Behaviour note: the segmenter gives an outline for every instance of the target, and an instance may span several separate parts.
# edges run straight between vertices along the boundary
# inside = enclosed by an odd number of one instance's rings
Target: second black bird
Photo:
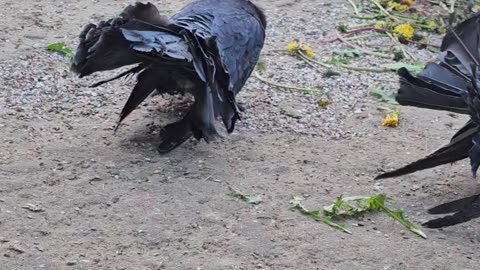
[[[198,0],[188,5],[170,19],[161,16],[154,5],[138,3],[128,7],[117,17],[100,23],[87,25],[80,35],[80,42],[71,68],[82,77],[89,75],[95,72],[115,69],[123,66],[136,64],[136,66],[112,79],[100,82],[93,86],[98,86],[111,80],[132,74],[137,74],[137,82],[121,113],[119,124],[145,99],[155,90],[161,93],[191,93],[196,100],[182,120],[165,126],[162,130],[159,151],[163,153],[170,151],[191,137],[209,142],[218,135],[215,126],[216,117],[220,117],[228,132],[232,132],[239,117],[239,113],[235,98],[244,85],[254,69],[264,44],[266,23],[266,19],[262,11],[249,0]]]
[[[480,74],[480,15],[476,15],[463,22],[447,33],[442,42],[441,53],[438,58],[438,62],[429,63],[423,71],[417,76],[413,76],[405,69],[400,69],[400,88],[395,99],[402,105],[439,110],[469,115],[470,119],[452,138],[448,144],[426,157],[393,171],[378,175],[377,179],[395,177],[469,158],[473,175],[476,176],[480,163],[480,92],[478,79]],[[431,209],[429,213],[436,214],[455,213],[452,215],[427,222],[425,226],[436,228],[459,224],[480,216],[480,207],[479,194],[470,197],[443,204]]]

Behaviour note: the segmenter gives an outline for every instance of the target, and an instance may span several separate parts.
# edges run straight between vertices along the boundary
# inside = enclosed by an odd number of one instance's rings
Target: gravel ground
[[[238,99],[247,107],[237,130],[231,135],[209,145],[191,140],[169,155],[159,156],[156,151],[158,128],[180,116],[185,100],[178,97],[156,96],[147,101],[127,119],[117,134],[112,134],[118,115],[132,87],[132,81],[117,81],[95,89],[87,87],[93,81],[108,77],[114,73],[105,73],[80,80],[70,73],[62,57],[46,52],[45,47],[52,42],[64,42],[72,48],[78,43],[76,37],[84,24],[115,15],[129,3],[121,1],[66,1],[40,0],[27,2],[0,0],[4,13],[0,20],[4,28],[0,33],[0,138],[3,142],[0,152],[0,259],[3,269],[452,269],[479,269],[479,222],[475,221],[442,230],[425,230],[429,238],[424,240],[412,235],[386,217],[375,215],[344,221],[354,235],[343,234],[290,210],[288,203],[292,196],[303,196],[307,207],[312,209],[329,203],[339,195],[371,195],[382,192],[396,199],[395,206],[402,207],[414,222],[418,223],[431,218],[425,210],[439,203],[470,194],[478,185],[472,178],[466,161],[395,179],[372,181],[375,175],[423,156],[440,147],[466,121],[465,117],[412,108],[401,108],[401,126],[396,129],[380,127],[383,114],[377,108],[388,106],[369,98],[369,89],[378,85],[394,90],[397,86],[395,74],[378,74],[339,70],[342,76],[324,79],[321,72],[292,57],[275,51],[296,38],[311,45],[321,60],[327,60],[334,49],[346,49],[345,45],[336,43],[325,45],[320,42],[333,36],[337,25],[348,21],[349,7],[347,1],[265,0],[254,1],[265,8],[269,21],[268,38],[263,59],[267,68],[263,75],[267,79],[291,85],[313,87],[331,93],[333,103],[325,107],[317,106],[318,96],[282,91],[251,78]],[[229,195],[229,187],[251,194],[260,195],[264,201],[256,206],[248,205]],[[171,15],[188,1],[155,1],[162,13]],[[363,56],[351,64],[376,67],[385,61]],[[423,61],[433,55],[410,48],[410,52]],[[373,49],[381,47],[382,42],[368,44]]]

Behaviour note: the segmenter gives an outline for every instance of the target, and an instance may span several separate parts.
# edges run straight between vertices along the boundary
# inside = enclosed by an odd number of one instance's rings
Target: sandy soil
[[[320,110],[305,123],[284,108],[315,108],[315,100],[299,94],[285,94],[250,79],[241,98],[248,109],[235,134],[209,145],[190,141],[169,155],[159,156],[155,149],[157,128],[177,113],[172,113],[172,99],[155,97],[134,113],[115,136],[112,129],[129,91],[132,83],[116,82],[99,89],[88,89],[89,80],[79,80],[67,71],[60,57],[45,51],[46,44],[62,41],[75,47],[76,36],[85,23],[116,14],[128,3],[123,1],[101,0],[54,1],[50,0],[18,1],[0,0],[2,9],[0,39],[1,78],[0,91],[0,230],[0,269],[28,269],[480,269],[480,222],[475,221],[442,230],[424,230],[430,237],[426,240],[416,237],[383,215],[368,215],[362,218],[344,221],[354,235],[346,235],[291,210],[288,203],[292,196],[304,196],[306,206],[312,209],[329,203],[339,195],[371,195],[382,192],[397,199],[394,206],[403,208],[412,220],[418,223],[431,218],[425,210],[439,203],[472,193],[476,186],[465,161],[404,177],[375,182],[373,178],[382,169],[391,169],[420,157],[441,146],[466,119],[443,113],[403,107],[401,127],[397,129],[380,127],[382,115],[376,108],[382,105],[368,98],[366,88],[374,83],[369,75],[346,71],[341,78],[328,80],[335,101],[328,109]],[[348,4],[336,1],[284,0],[258,0],[270,18],[269,38],[266,50],[282,48],[292,38],[302,38],[322,53],[329,49],[320,47],[319,40],[346,17]],[[310,68],[300,66],[294,58],[283,57],[267,59],[278,77],[287,69],[298,73]],[[246,193],[260,195],[264,201],[256,206],[249,205],[229,195],[229,186]],[[171,14],[188,1],[155,1],[166,14]],[[324,86],[325,79],[310,69],[308,75],[298,75],[309,84]],[[346,91],[361,98],[354,102],[360,113],[348,113],[351,99],[341,97]],[[303,127],[312,123],[308,132],[289,129],[290,124]],[[267,102],[273,94],[280,105]],[[329,119],[340,115],[332,125]]]

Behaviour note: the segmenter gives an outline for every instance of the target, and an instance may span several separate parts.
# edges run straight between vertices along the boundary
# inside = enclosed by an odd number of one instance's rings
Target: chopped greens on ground
[[[370,96],[372,96],[374,98],[379,100],[379,101],[395,105],[398,104],[395,99],[395,94],[391,91],[389,91],[383,88],[378,87],[374,87],[370,89]]]
[[[345,197],[341,196],[332,204],[324,207],[320,210],[311,211],[305,208],[301,203],[302,198],[296,197],[290,201],[291,206],[317,221],[322,222],[332,227],[349,234],[353,234],[345,226],[335,222],[335,220],[358,216],[359,215],[370,212],[383,212],[415,234],[424,238],[428,238],[423,232],[413,225],[414,224],[405,218],[403,210],[392,210],[384,204],[388,201],[393,200],[381,194],[371,197],[365,197],[361,196],[353,197]]]
[[[48,45],[47,50],[59,53],[69,58],[73,58],[75,55],[76,54],[63,43],[55,43],[53,44]]]
[[[263,201],[260,196],[254,196],[247,194],[245,194],[230,187],[231,192],[232,190],[231,196],[238,198],[249,204],[257,205],[261,203]]]

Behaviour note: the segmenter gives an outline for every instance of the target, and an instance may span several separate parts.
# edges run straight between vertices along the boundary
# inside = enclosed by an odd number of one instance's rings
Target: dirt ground
[[[294,196],[303,196],[307,207],[313,209],[330,203],[339,195],[372,195],[382,192],[396,199],[393,206],[402,208],[416,224],[432,218],[425,211],[431,206],[473,193],[477,185],[470,172],[468,161],[383,181],[372,180],[381,169],[388,170],[423,156],[443,145],[466,119],[439,112],[402,107],[402,125],[396,129],[380,127],[382,115],[377,109],[381,104],[367,98],[366,88],[373,83],[369,75],[352,72],[345,73],[338,81],[329,81],[334,87],[334,104],[324,111],[318,109],[317,128],[310,126],[313,131],[329,126],[329,117],[341,115],[335,128],[346,132],[311,134],[288,129],[288,123],[302,124],[296,115],[277,113],[277,107],[266,101],[277,90],[259,83],[253,77],[243,91],[241,98],[247,109],[238,129],[225,139],[209,144],[191,141],[163,157],[156,152],[157,128],[177,113],[171,111],[171,100],[155,96],[131,116],[115,136],[112,131],[119,112],[132,85],[121,81],[98,89],[87,88],[93,79],[79,80],[67,71],[60,57],[44,50],[49,43],[64,41],[74,48],[77,35],[85,23],[114,15],[129,3],[124,1],[102,0],[55,1],[51,0],[19,1],[0,0],[2,30],[0,34],[0,65],[2,71],[0,89],[0,267],[8,270],[34,269],[480,269],[480,222],[475,221],[442,230],[424,230],[429,239],[418,238],[382,214],[344,221],[354,234],[348,235],[316,222],[290,209],[289,200]],[[321,52],[319,40],[345,18],[348,2],[297,0],[256,0],[266,10],[270,23],[266,50],[278,49],[294,38],[304,38]],[[255,207],[230,196],[229,186],[248,194],[260,195],[264,201]],[[347,90],[361,97],[355,105],[363,109],[359,114],[343,113],[350,103],[337,97]],[[300,102],[301,95],[290,96],[279,93],[276,99],[301,109],[316,102]],[[165,14],[171,15],[188,1],[168,1],[155,2]],[[292,57],[280,57],[274,72],[279,73],[297,64]],[[313,84],[324,79],[310,70]]]

